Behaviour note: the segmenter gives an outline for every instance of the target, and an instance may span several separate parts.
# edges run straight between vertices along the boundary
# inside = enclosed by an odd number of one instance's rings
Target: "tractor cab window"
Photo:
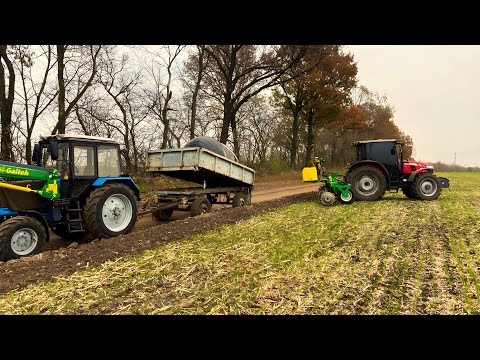
[[[40,166],[51,169],[56,168],[59,172],[59,177],[68,179],[69,166],[68,143],[58,143],[58,160],[52,160],[51,155],[50,149],[48,145],[44,145],[42,148],[42,153],[41,162]]]
[[[97,147],[98,155],[98,176],[100,177],[119,176],[121,172],[120,167],[120,162],[118,149],[116,146],[106,145],[101,145]]]
[[[74,170],[75,176],[80,177],[95,177],[94,147],[85,145],[74,145]]]
[[[42,161],[41,165],[42,167],[51,168],[49,169],[57,168],[57,161],[59,160],[52,160],[50,150],[48,146],[44,146],[42,149]]]

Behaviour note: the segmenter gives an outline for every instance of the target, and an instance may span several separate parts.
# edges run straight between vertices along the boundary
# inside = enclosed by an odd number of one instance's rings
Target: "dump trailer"
[[[140,214],[152,212],[154,217],[159,220],[168,220],[172,214],[174,210],[190,211],[192,216],[210,212],[213,204],[229,204],[235,207],[249,205],[251,201],[251,193],[253,189],[255,171],[248,167],[208,149],[200,147],[186,147],[171,149],[148,150],[146,170],[151,173],[164,175],[174,178],[199,184],[199,186],[179,189],[167,189],[154,191],[155,204],[144,210],[140,210]]]

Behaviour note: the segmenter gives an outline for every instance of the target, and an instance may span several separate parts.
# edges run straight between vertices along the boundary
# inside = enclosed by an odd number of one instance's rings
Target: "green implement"
[[[50,199],[60,197],[58,182],[58,169],[49,169],[36,166],[23,165],[4,161],[0,161],[0,187],[3,188],[25,192],[33,192],[43,197]],[[28,184],[24,186],[17,184],[15,180],[39,180],[45,182],[42,188],[36,190],[31,188]]]

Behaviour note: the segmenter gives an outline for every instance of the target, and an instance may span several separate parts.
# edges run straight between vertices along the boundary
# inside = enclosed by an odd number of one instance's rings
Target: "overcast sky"
[[[480,166],[480,46],[476,45],[364,45],[350,45],[345,48],[353,53],[358,66],[358,75],[359,85],[364,85],[371,91],[387,96],[389,102],[395,109],[395,123],[414,140],[414,156],[415,160],[440,161],[453,164],[455,152],[457,164],[467,166]]]

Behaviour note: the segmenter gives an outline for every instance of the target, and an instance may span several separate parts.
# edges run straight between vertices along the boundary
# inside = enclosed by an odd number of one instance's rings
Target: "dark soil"
[[[208,214],[161,224],[142,229],[126,235],[105,239],[96,239],[83,244],[72,243],[69,247],[45,251],[40,254],[15,260],[11,260],[4,263],[0,262],[0,293],[22,288],[33,283],[50,280],[54,277],[67,276],[84,267],[97,265],[106,261],[154,248],[172,241],[178,241],[193,235],[200,234],[226,224],[232,224],[249,217],[271,211],[277,208],[315,198],[315,193],[310,192],[253,204],[247,207],[227,208]]]

